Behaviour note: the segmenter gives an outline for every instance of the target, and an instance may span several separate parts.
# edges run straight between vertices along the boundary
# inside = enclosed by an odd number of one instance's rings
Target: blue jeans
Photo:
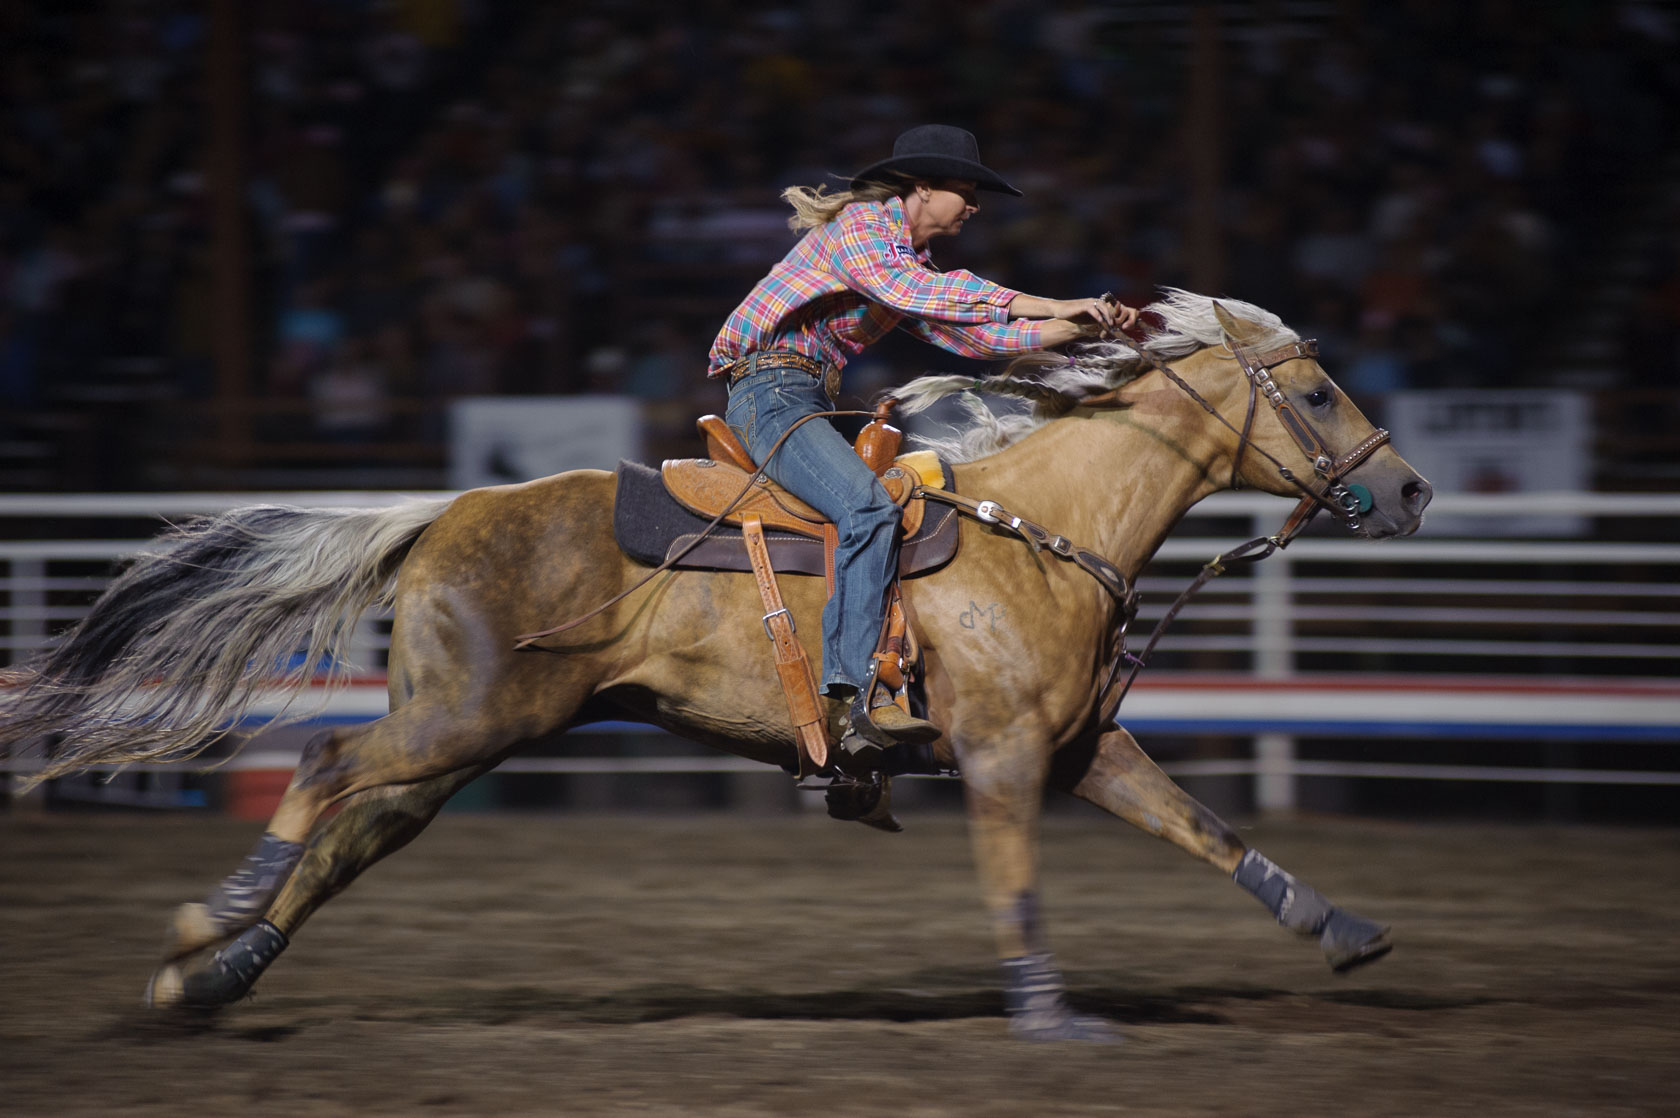
[[[861,688],[870,671],[884,617],[886,596],[897,565],[899,510],[847,440],[827,420],[819,419],[801,424],[770,461],[764,472],[773,480],[832,520],[839,530],[835,558],[835,589],[823,612],[822,691],[828,695],[837,684]],[[800,417],[833,408],[820,379],[802,370],[766,365],[732,384],[725,419],[759,465]]]

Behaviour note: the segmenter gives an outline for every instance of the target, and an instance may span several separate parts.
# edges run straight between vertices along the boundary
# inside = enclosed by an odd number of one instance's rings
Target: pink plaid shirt
[[[727,320],[710,350],[709,375],[716,376],[733,361],[759,350],[792,350],[836,369],[899,324],[918,338],[967,357],[993,358],[1041,348],[1042,321],[1008,320],[1008,305],[1017,293],[962,270],[942,274],[931,266],[929,253],[912,246],[900,199],[890,198],[884,203],[858,202],[848,205],[833,221],[809,231],[749,294]]]

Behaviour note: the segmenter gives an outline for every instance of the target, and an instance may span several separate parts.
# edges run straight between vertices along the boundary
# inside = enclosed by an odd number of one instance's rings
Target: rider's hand
[[[1129,329],[1135,324],[1138,314],[1138,309],[1119,303],[1110,293],[1093,298],[1055,301],[1055,317],[1067,319],[1088,327],[1091,332],[1105,338],[1120,330]]]

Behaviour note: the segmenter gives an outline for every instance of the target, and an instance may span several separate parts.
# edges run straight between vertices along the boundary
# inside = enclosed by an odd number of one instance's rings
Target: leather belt
[[[753,352],[721,368],[716,375],[724,379],[731,387],[739,380],[764,368],[792,368],[807,373],[822,382],[826,395],[832,400],[838,397],[840,385],[840,368],[825,367],[822,362],[803,354],[793,351],[768,350]]]

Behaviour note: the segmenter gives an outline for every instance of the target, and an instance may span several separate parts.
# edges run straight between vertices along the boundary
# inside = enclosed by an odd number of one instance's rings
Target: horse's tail
[[[47,760],[30,785],[99,764],[188,760],[237,725],[261,690],[277,687],[291,702],[324,662],[331,677],[342,679],[342,660],[358,617],[370,605],[390,599],[396,571],[423,530],[440,516],[449,501],[435,499],[379,509],[310,510],[279,506],[250,506],[175,528],[134,559],[95,602],[88,615],[35,663],[5,674],[0,686],[0,744],[50,737]]]

